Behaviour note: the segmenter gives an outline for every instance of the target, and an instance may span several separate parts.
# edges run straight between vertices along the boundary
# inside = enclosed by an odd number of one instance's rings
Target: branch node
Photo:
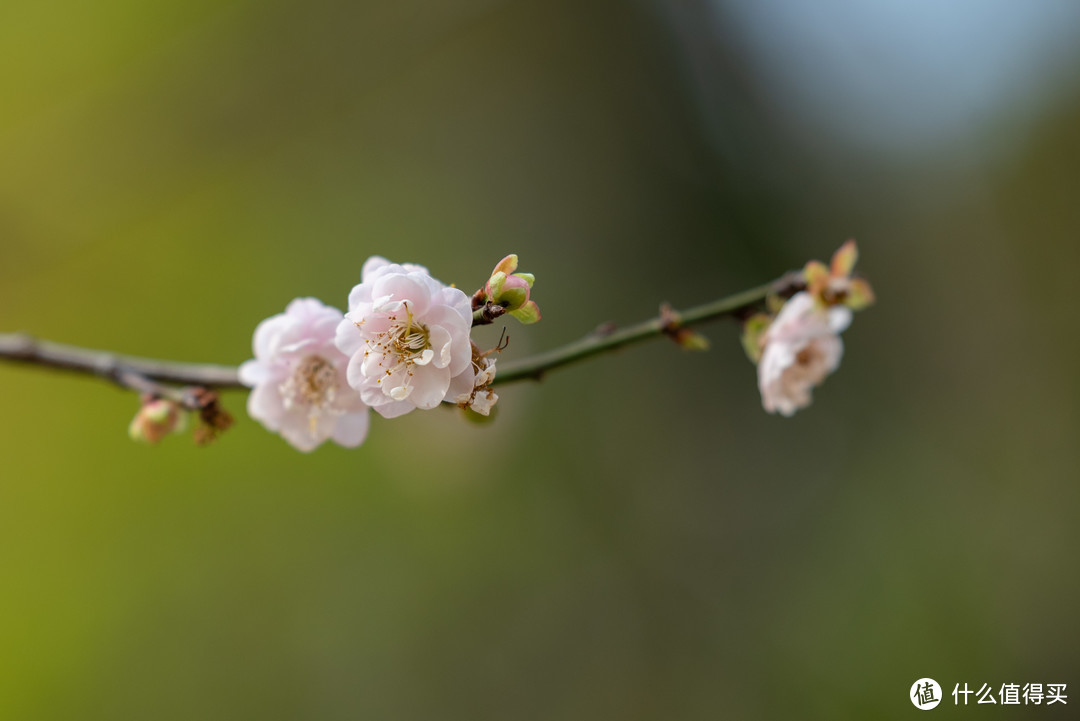
[[[473,326],[484,325],[490,324],[507,312],[505,308],[490,301],[486,301],[479,306],[474,308],[473,313]],[[475,305],[475,295],[474,297],[474,307]]]
[[[590,336],[596,338],[601,338],[612,335],[618,328],[617,324],[613,321],[609,320],[601,323],[590,333]]]

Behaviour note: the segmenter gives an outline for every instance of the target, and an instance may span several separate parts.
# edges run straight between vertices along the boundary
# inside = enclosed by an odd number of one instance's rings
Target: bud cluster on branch
[[[0,358],[95,374],[141,394],[142,406],[128,429],[133,439],[153,443],[184,428],[187,412],[197,415],[196,441],[208,443],[233,424],[232,416],[222,407],[215,388],[249,387],[248,414],[301,451],[309,452],[329,440],[347,448],[361,445],[368,434],[371,411],[387,419],[452,403],[472,417],[491,416],[498,398],[493,385],[528,378],[537,379],[554,368],[664,334],[688,351],[706,351],[709,342],[691,326],[726,315],[743,321],[742,343],[756,367],[764,410],[789,416],[811,403],[811,391],[838,367],[844,349],[840,334],[851,322],[852,314],[875,300],[869,282],[852,274],[857,257],[855,241],[848,241],[835,253],[829,266],[815,260],[773,283],[680,312],[663,305],[659,317],[620,329],[609,324],[573,344],[496,368],[497,357],[506,347],[503,337],[494,348],[482,349],[471,339],[471,328],[492,323],[507,315],[526,325],[540,321],[541,313],[531,294],[535,276],[517,271],[518,257],[510,254],[496,265],[486,282],[472,295],[436,280],[424,266],[393,263],[377,255],[364,262],[359,283],[349,292],[347,313],[312,298],[296,298],[280,313],[260,322],[253,335],[254,358],[235,368],[128,357],[34,340],[24,335],[0,335]]]

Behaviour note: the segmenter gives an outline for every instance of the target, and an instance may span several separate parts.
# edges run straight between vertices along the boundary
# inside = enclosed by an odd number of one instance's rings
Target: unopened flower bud
[[[159,398],[146,400],[132,421],[129,427],[129,435],[133,440],[152,444],[156,444],[168,434],[182,431],[186,425],[186,418],[182,408],[175,401]]]
[[[705,336],[687,327],[682,327],[677,329],[673,332],[672,337],[679,346],[688,351],[705,351],[709,349],[709,341]]]
[[[481,312],[481,317],[491,316],[482,322],[491,322],[491,319],[507,312],[525,325],[539,321],[541,317],[539,309],[535,302],[530,299],[530,291],[535,279],[534,274],[514,272],[518,265],[518,257],[512,254],[507,256],[496,265],[484,287],[474,295],[474,311]]]
[[[490,294],[494,302],[508,310],[512,311],[520,308],[529,301],[530,285],[525,279],[517,275],[506,276],[499,272],[496,276],[502,276],[498,282],[498,291]],[[491,280],[488,287],[492,286]]]
[[[848,240],[834,253],[829,266],[816,260],[808,262],[803,271],[808,293],[820,304],[827,307],[843,305],[853,310],[859,310],[868,306],[874,302],[874,295],[871,287],[865,279],[851,277],[858,255],[858,250],[854,240]]]

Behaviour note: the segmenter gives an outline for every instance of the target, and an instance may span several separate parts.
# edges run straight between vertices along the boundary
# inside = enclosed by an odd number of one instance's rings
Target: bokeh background
[[[376,422],[363,448],[300,454],[246,417],[243,392],[225,396],[239,424],[209,449],[179,437],[149,448],[126,439],[136,397],[92,379],[0,364],[0,719],[901,719],[918,712],[905,698],[916,678],[937,678],[947,697],[934,713],[955,716],[953,684],[1069,683],[1070,706],[967,710],[973,717],[1064,718],[1080,703],[1077,552],[1080,548],[1077,273],[1080,262],[1080,6],[1076,2],[680,0],[303,2],[10,0],[0,5],[0,329],[140,355],[234,364],[249,358],[253,327],[300,294],[341,306],[369,254],[426,264],[438,278],[472,290],[508,251],[536,274],[542,324],[511,328],[510,358],[570,341],[609,319],[622,324],[760,284],[856,238],[880,301],[846,332],[847,357],[807,410],[791,420],[765,415],[734,323],[707,327],[714,350],[695,356],[661,340],[502,390],[498,423],[472,427],[447,410]]]

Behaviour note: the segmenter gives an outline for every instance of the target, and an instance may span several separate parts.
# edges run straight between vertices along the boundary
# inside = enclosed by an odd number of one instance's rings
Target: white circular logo
[[[940,685],[934,680],[930,678],[922,678],[915,682],[911,687],[909,694],[909,698],[914,705],[921,710],[927,710],[935,708],[942,701],[942,693]]]

